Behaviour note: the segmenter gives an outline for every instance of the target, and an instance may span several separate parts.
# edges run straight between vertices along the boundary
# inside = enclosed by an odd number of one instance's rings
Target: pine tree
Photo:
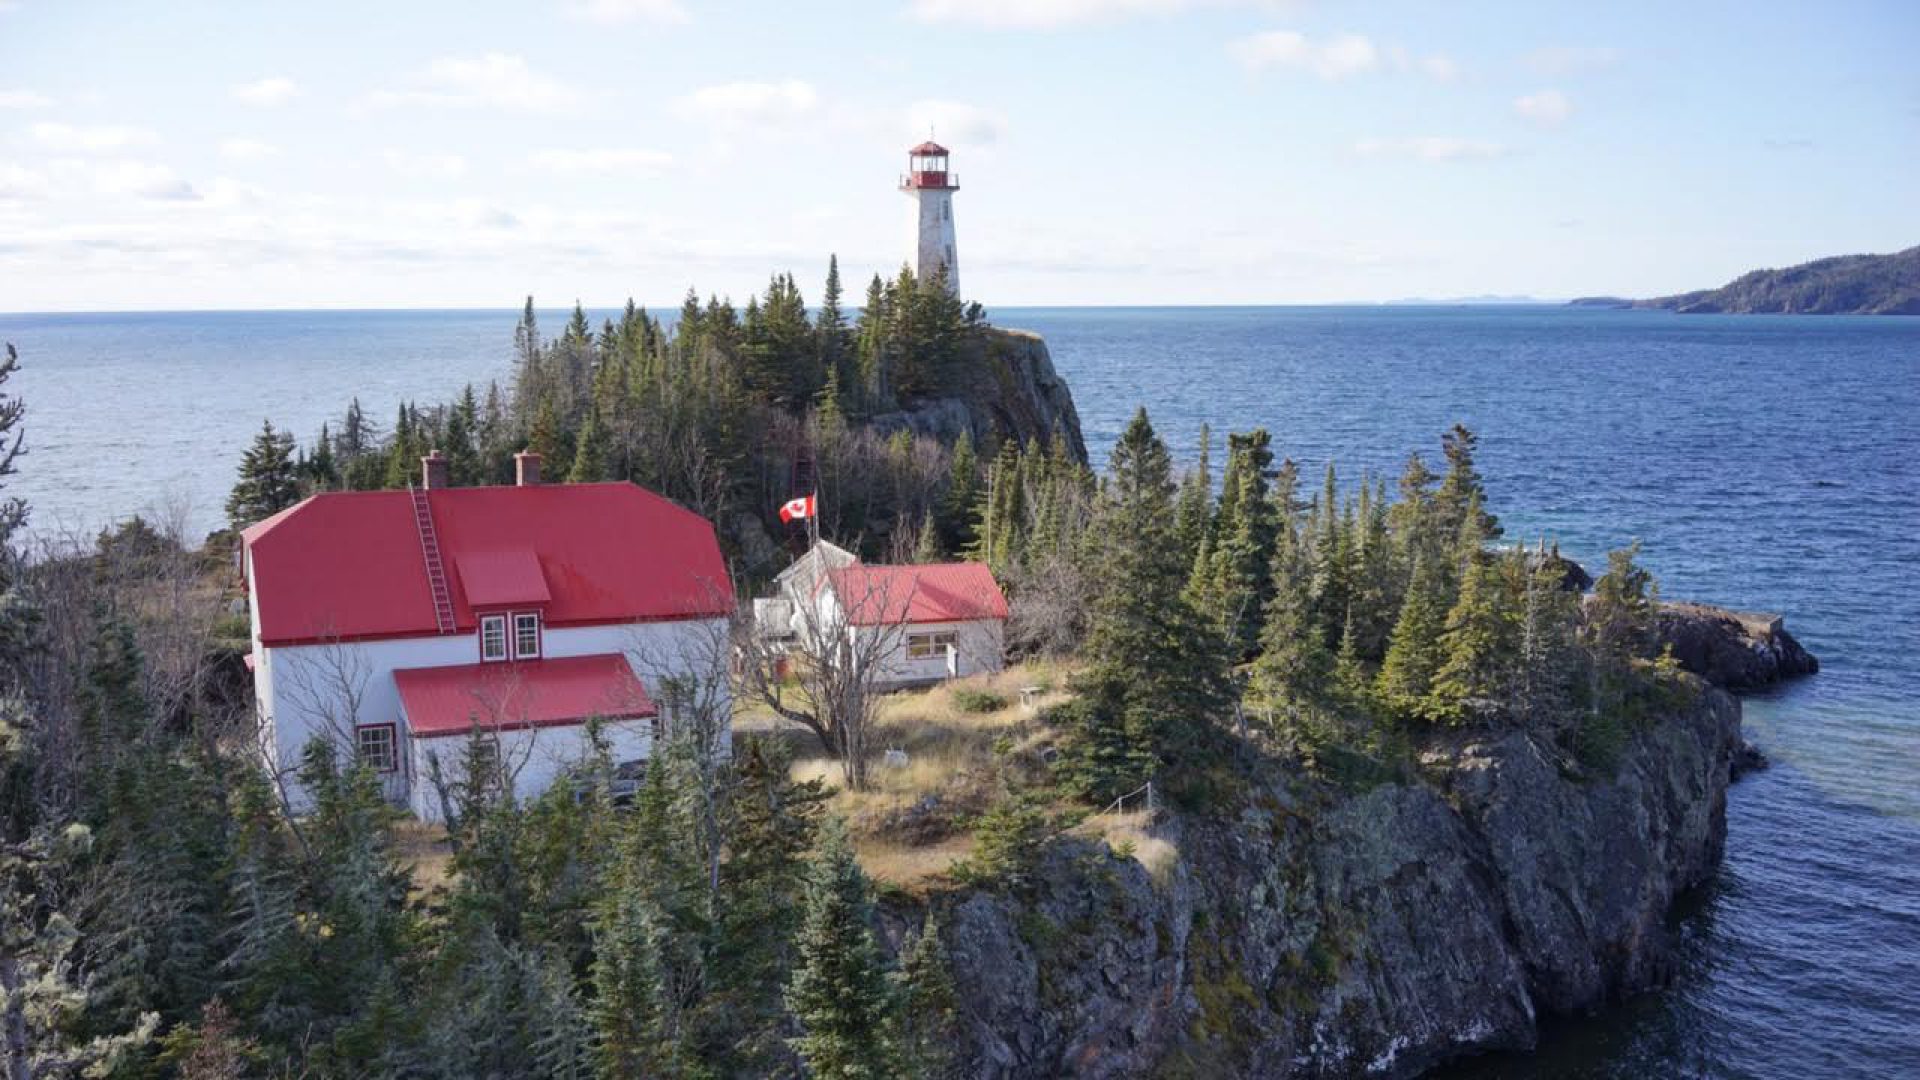
[[[967,550],[975,540],[972,517],[980,494],[980,467],[970,430],[963,430],[953,446],[947,490],[942,497],[939,514],[939,534],[942,548],[946,550]]]
[[[898,1010],[873,934],[869,885],[854,856],[843,826],[831,821],[823,830],[821,847],[809,870],[803,919],[795,940],[796,963],[786,993],[787,1004],[804,1033],[791,1041],[813,1076],[825,1080],[877,1080],[901,1075],[895,1038]]]
[[[898,1039],[906,1075],[919,1080],[939,1080],[954,1075],[954,1047],[958,1034],[958,1000],[936,912],[930,909],[919,931],[910,931],[900,951],[899,968],[893,977],[900,1008],[900,1031]]]
[[[1445,656],[1440,638],[1446,626],[1447,611],[1441,574],[1436,558],[1417,557],[1376,683],[1378,695],[1398,716],[1416,715],[1426,698]]]
[[[1117,443],[1089,538],[1092,573],[1104,586],[1091,604],[1091,623],[1084,651],[1089,667],[1080,687],[1090,706],[1081,712],[1064,765],[1077,775],[1077,786],[1094,800],[1136,785],[1147,777],[1120,775],[1097,765],[1101,758],[1116,761],[1146,760],[1169,765],[1189,764],[1213,741],[1213,720],[1227,703],[1225,648],[1216,629],[1192,608],[1183,595],[1186,570],[1172,541],[1173,484],[1169,454],[1141,408]],[[1117,731],[1124,739],[1124,746],[1105,745]]]
[[[270,421],[263,421],[262,428],[243,457],[237,482],[226,504],[227,517],[236,529],[252,524],[293,505],[299,498],[298,476],[293,458],[295,444],[291,434],[276,431]]]
[[[484,472],[475,438],[479,423],[479,408],[471,382],[464,387],[460,398],[448,411],[442,448],[448,460],[448,472],[452,484],[460,486],[474,485],[482,482]]]
[[[915,563],[924,565],[942,562],[945,557],[940,538],[932,516],[928,516],[922,519],[922,524],[917,537],[913,557]]]
[[[599,409],[590,406],[578,434],[578,439],[571,467],[566,478],[569,483],[588,483],[606,479],[607,437],[602,424]]]
[[[1473,718],[1496,718],[1505,714],[1511,704],[1510,692],[1513,661],[1517,650],[1518,624],[1515,601],[1497,561],[1475,560],[1466,564],[1456,602],[1449,612],[1440,644],[1446,656],[1432,680],[1427,709],[1433,717],[1456,724]],[[1476,527],[1468,520],[1467,532]]]
[[[1183,478],[1176,504],[1173,531],[1178,554],[1186,566],[1196,567],[1202,564],[1200,557],[1205,541],[1211,529],[1213,500],[1210,460],[1211,454],[1211,429],[1203,423],[1200,430],[1198,453],[1194,467]]]
[[[1206,571],[1210,584],[1205,595],[1217,606],[1212,614],[1225,633],[1236,657],[1250,656],[1256,648],[1266,606],[1271,599],[1271,568],[1278,532],[1277,510],[1269,495],[1267,474],[1272,462],[1269,433],[1258,428],[1247,434],[1229,434],[1229,453],[1220,502],[1211,532],[1214,540]]]

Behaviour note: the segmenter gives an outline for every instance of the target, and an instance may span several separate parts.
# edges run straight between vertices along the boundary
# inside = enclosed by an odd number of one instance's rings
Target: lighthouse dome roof
[[[908,152],[912,155],[920,156],[929,155],[948,155],[949,151],[943,146],[930,140],[915,146]]]

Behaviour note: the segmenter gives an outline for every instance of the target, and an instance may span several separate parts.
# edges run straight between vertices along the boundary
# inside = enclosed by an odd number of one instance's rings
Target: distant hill
[[[1920,246],[1896,253],[1881,255],[1851,255],[1825,258],[1788,268],[1751,271],[1723,287],[1634,302],[1634,306],[1666,309],[1682,313],[1920,314]],[[1592,305],[1598,297],[1584,301]]]

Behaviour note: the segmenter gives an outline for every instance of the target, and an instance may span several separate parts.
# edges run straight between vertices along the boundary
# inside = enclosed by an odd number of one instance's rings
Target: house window
[[[537,658],[540,654],[540,626],[538,613],[516,613],[514,617],[514,654],[516,659]]]
[[[481,657],[483,661],[502,661],[508,658],[506,634],[506,617],[501,615],[483,616],[480,622],[480,637]]]
[[[926,659],[944,655],[955,643],[956,638],[953,631],[917,634],[909,634],[906,643],[907,654],[910,659]]]
[[[396,725],[391,723],[359,726],[355,729],[358,760],[378,772],[391,773],[398,769]]]

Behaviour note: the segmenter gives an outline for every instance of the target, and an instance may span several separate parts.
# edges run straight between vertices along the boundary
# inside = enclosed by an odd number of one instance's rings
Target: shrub
[[[965,713],[991,713],[1008,708],[1009,700],[1005,695],[986,689],[970,687],[955,688],[952,694],[952,700],[956,708]]]

